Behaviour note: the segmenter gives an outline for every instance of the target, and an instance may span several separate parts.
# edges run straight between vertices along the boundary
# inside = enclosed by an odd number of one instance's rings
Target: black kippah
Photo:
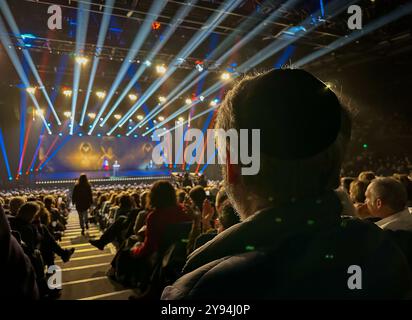
[[[288,70],[272,70],[259,76],[248,84],[236,99],[235,106],[240,128],[260,129],[261,145],[261,152],[279,159],[287,160],[308,158],[317,154],[329,147],[336,139],[341,128],[342,107],[336,95],[322,82],[306,71],[286,69]]]

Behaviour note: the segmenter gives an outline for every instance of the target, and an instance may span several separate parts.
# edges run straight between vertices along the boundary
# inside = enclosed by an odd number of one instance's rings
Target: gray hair
[[[400,182],[393,178],[387,177],[383,178],[377,178],[372,181],[369,188],[371,193],[372,200],[380,199],[383,203],[395,212],[401,211],[406,208],[407,202],[407,193],[404,186]]]

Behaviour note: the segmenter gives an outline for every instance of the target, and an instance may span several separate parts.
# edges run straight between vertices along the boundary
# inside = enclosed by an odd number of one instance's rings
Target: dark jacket
[[[341,299],[404,298],[409,296],[412,285],[411,274],[405,258],[398,247],[376,225],[355,219],[343,220],[340,216],[342,208],[336,195],[332,191],[322,197],[298,201],[260,212],[219,234],[212,240],[191,254],[183,271],[184,275],[171,286],[165,288],[161,299]],[[351,276],[348,272],[350,265],[359,265],[362,271],[362,290],[348,289],[348,281]]]
[[[72,197],[72,203],[75,204],[77,212],[82,212],[88,210],[91,206],[93,202],[93,200],[92,191],[90,186],[85,186],[76,184],[73,190]]]
[[[30,260],[24,253],[22,248],[15,238],[11,234],[9,225],[1,207],[0,208],[0,272],[3,276],[0,288],[0,297],[4,298],[13,299],[17,298],[24,299],[38,299],[39,297],[35,276]]]

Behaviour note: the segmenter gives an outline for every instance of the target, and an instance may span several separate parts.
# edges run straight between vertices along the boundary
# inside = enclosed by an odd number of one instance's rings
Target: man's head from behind
[[[17,218],[21,219],[27,223],[31,223],[36,215],[37,214],[38,214],[41,208],[40,207],[38,203],[34,202],[27,202],[19,208],[17,215]]]
[[[384,218],[399,212],[405,209],[407,202],[407,194],[405,189],[403,185],[398,181],[392,178],[377,178],[372,181],[369,185],[366,191],[366,202],[369,212],[375,217]]]
[[[23,204],[24,206],[25,200],[23,197],[13,197],[10,201],[9,205],[10,207],[10,211],[11,215],[16,216],[18,211]]]
[[[235,208],[243,218],[274,202],[283,202],[293,198],[315,196],[338,187],[340,169],[346,145],[350,138],[351,125],[348,113],[343,108],[335,94],[322,82],[310,74],[302,70],[273,70],[254,76],[248,76],[239,81],[227,94],[219,109],[215,128],[224,130],[235,129],[260,129],[260,170],[257,175],[241,176],[241,165],[230,164],[228,160],[223,168],[226,190]]]

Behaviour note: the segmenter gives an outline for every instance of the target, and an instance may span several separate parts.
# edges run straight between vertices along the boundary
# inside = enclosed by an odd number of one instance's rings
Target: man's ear
[[[379,209],[381,209],[383,205],[381,199],[377,198],[379,199],[376,199],[376,207]]]
[[[230,163],[230,148],[229,146],[226,150],[226,161],[227,175],[227,179],[229,184],[237,184],[240,180],[241,169],[238,164],[234,164]]]

